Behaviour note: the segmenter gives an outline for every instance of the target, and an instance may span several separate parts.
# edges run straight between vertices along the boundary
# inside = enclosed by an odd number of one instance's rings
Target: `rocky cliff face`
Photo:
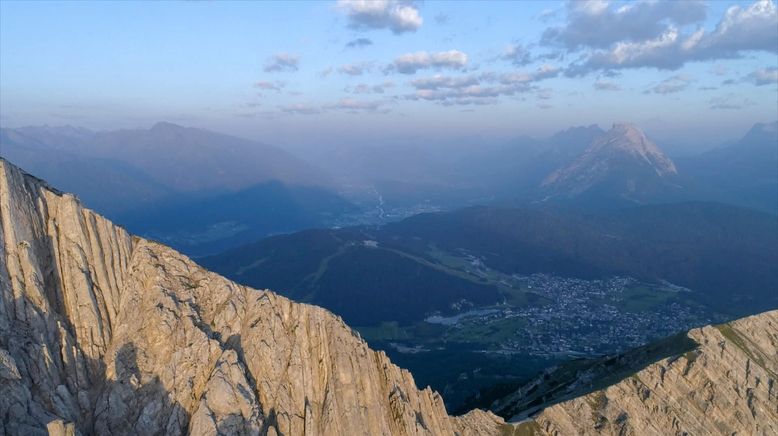
[[[523,429],[537,434],[560,435],[664,435],[669,434],[778,435],[778,311],[772,311],[718,326],[708,326],[690,331],[683,340],[692,346],[673,338],[663,341],[660,346],[643,350],[648,355],[670,348],[680,351],[634,372],[620,374],[610,386],[581,395],[581,391],[591,384],[592,371],[582,371],[575,375],[575,382],[547,390],[544,400],[552,404],[559,399],[563,401],[545,408],[531,419],[521,414],[515,417]],[[553,370],[534,384],[495,404],[496,409],[511,410],[510,406],[530,397],[534,392],[544,389],[543,380],[555,379]],[[636,362],[622,360],[610,368],[603,368],[599,375],[605,378]],[[641,356],[629,352],[624,358]]]
[[[417,389],[410,373],[393,365],[383,353],[373,352],[341,319],[320,308],[292,302],[269,291],[259,291],[240,286],[201,268],[184,256],[160,244],[134,237],[95,213],[83,208],[73,196],[58,192],[6,162],[0,160],[0,294],[0,434],[201,434],[354,435],[481,434],[499,431],[503,421],[490,414],[478,411],[460,418],[449,417],[437,392]]]
[[[664,180],[678,174],[674,163],[639,129],[631,124],[614,124],[613,128],[594,140],[572,163],[549,174],[542,183],[542,187],[546,192],[556,195],[576,196],[591,191],[603,191],[613,194],[630,198],[639,199],[658,190],[665,184]]]
[[[133,236],[82,206],[73,196],[59,192],[0,159],[0,435],[153,434],[384,435],[665,434],[778,434],[778,312],[772,312],[723,325],[690,331],[690,349],[652,364],[632,375],[614,379],[611,386],[551,405],[518,425],[506,424],[494,414],[477,410],[460,417],[449,417],[437,392],[417,389],[410,373],[393,365],[383,353],[372,351],[341,319],[318,307],[296,303],[272,293],[243,287],[205,270],[171,248]]]

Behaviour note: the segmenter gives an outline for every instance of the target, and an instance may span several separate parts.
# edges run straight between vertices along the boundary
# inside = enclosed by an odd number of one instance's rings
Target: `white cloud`
[[[668,94],[676,93],[687,89],[693,80],[690,76],[684,75],[675,75],[664,80],[652,88],[651,88],[650,92],[663,95]]]
[[[354,94],[383,94],[386,89],[394,87],[394,82],[390,81],[384,81],[383,83],[375,85],[370,85],[365,83],[361,83],[354,86],[346,88],[346,92],[350,92]]]
[[[521,72],[507,73],[500,76],[500,81],[505,84],[529,83],[558,76],[561,69],[547,64],[543,64],[534,72]]]
[[[744,107],[753,105],[755,103],[748,98],[740,97],[731,93],[726,95],[712,98],[709,101],[709,105],[710,109],[727,110],[734,110],[741,109]]]
[[[308,115],[317,114],[321,112],[320,108],[313,105],[307,104],[292,104],[288,105],[283,105],[278,108],[283,112],[293,114],[297,114]]]
[[[299,67],[299,56],[286,53],[278,53],[267,59],[264,68],[264,72],[288,72],[297,71]]]
[[[387,28],[397,34],[414,31],[422,26],[423,20],[417,8],[412,1],[390,0],[338,0],[337,6],[349,17],[349,26],[356,29],[378,29]]]
[[[542,99],[550,98],[550,89],[537,89],[535,83],[559,75],[559,68],[547,65],[543,65],[534,72],[498,73],[483,73],[478,75],[452,76],[436,75],[431,77],[412,80],[410,84],[415,88],[415,92],[404,97],[410,100],[425,100],[447,105],[495,104],[499,97],[516,95],[534,90],[538,90],[538,97]]]
[[[412,86],[417,89],[426,89],[435,90],[441,88],[460,88],[477,84],[480,80],[475,76],[465,76],[455,77],[440,75],[436,75],[431,77],[416,79],[410,82]]]
[[[772,67],[770,68],[764,68],[758,69],[752,72],[745,77],[744,80],[752,83],[758,86],[773,84],[778,84],[778,67]]]
[[[365,66],[361,64],[348,64],[338,67],[338,72],[344,74],[351,76],[361,76],[365,71]]]
[[[318,76],[326,78],[327,77],[334,71],[334,68],[332,67],[328,67],[318,72]]]
[[[373,44],[372,40],[363,37],[361,38],[357,38],[346,43],[345,47],[348,48],[360,48],[369,46]]]
[[[642,1],[619,6],[606,1],[570,1],[567,10],[567,23],[563,26],[551,27],[544,32],[541,40],[542,44],[562,46],[570,50],[575,50],[583,47],[606,48],[618,42],[630,41],[634,42],[655,39],[667,31],[669,27],[699,22],[705,18],[706,6],[701,0],[685,0],[683,1]]]
[[[508,61],[517,66],[523,66],[531,63],[533,59],[529,50],[522,45],[517,43],[512,43],[507,46],[503,52],[500,58],[504,60]]]
[[[467,63],[468,59],[466,54],[457,50],[451,50],[447,51],[431,53],[423,51],[401,55],[395,59],[388,69],[396,71],[403,74],[413,74],[422,69],[437,68],[462,69]]]
[[[279,91],[285,86],[285,83],[281,81],[273,81],[275,82],[267,81],[259,81],[254,84],[254,87],[264,90],[268,90]]]
[[[376,111],[383,106],[384,102],[379,100],[359,100],[347,98],[344,98],[333,104],[326,105],[322,108],[330,110],[342,110],[350,112],[367,112]]]
[[[611,81],[602,80],[598,80],[593,83],[593,87],[597,90],[606,91],[620,91],[621,87],[616,83]]]
[[[569,66],[566,72],[568,76],[584,75],[594,71],[609,71],[622,69],[647,67],[668,70],[675,70],[692,61],[738,58],[749,52],[763,51],[778,54],[778,11],[773,0],[758,0],[747,7],[733,6],[728,9],[715,28],[709,32],[700,27],[693,31],[684,31],[683,25],[699,21],[697,2],[640,2],[616,8],[610,6],[605,10],[593,15],[570,11],[567,26],[548,29],[544,34],[544,43],[566,46],[568,53],[579,53],[582,60]],[[634,18],[634,23],[623,19],[628,15]]]

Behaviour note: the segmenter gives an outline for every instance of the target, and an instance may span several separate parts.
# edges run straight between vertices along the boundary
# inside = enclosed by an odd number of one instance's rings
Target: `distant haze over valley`
[[[392,0],[104,2],[0,0],[0,436],[156,435],[607,436],[680,434],[778,435],[778,76],[778,0],[625,0],[449,1]]]

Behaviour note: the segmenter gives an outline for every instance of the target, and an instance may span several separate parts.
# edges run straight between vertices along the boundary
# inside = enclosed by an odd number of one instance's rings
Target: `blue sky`
[[[146,127],[160,120],[230,132],[280,145],[394,142],[444,142],[468,138],[489,141],[525,134],[541,136],[572,125],[632,121],[644,127],[655,138],[669,142],[714,145],[743,133],[754,122],[778,119],[778,15],[775,2],[486,2],[384,1],[248,2],[0,2],[0,123],[5,126],[70,124],[99,129]]]

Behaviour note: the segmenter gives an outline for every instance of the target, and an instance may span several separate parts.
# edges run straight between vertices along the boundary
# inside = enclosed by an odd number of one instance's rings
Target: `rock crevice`
[[[470,424],[448,416],[439,396],[430,390],[418,390],[410,373],[393,365],[383,353],[372,351],[342,320],[321,308],[292,302],[273,293],[246,288],[207,271],[168,247],[134,236],[81,205],[75,197],[57,191],[4,161],[0,161],[0,263],[0,412],[3,434],[197,434],[360,435],[475,434],[474,425],[498,427],[502,421],[488,414]],[[405,393],[400,398],[389,395],[394,387]]]

